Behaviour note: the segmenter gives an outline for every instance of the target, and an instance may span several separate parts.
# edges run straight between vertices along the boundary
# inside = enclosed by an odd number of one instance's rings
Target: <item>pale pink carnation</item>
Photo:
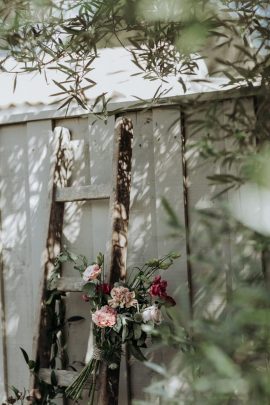
[[[86,282],[96,279],[100,274],[102,270],[97,263],[92,265],[88,266],[83,273],[83,280]]]
[[[98,310],[94,313],[92,315],[92,319],[93,321],[98,327],[103,328],[108,327],[112,327],[116,324],[117,318],[117,313],[114,309],[107,305],[105,305]]]
[[[142,313],[143,322],[147,322],[152,321],[157,324],[160,324],[162,320],[162,315],[160,310],[156,305],[152,305],[154,306],[147,307]]]
[[[138,302],[135,298],[135,292],[131,291],[127,288],[122,286],[118,287],[114,287],[111,291],[111,295],[112,299],[108,300],[108,304],[113,308],[118,308],[116,307],[125,308],[123,307],[129,308],[133,306],[136,306]]]

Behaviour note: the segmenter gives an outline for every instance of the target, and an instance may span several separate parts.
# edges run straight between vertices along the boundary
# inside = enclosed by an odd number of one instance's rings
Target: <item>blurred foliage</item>
[[[229,216],[223,206],[214,210],[204,210],[197,214],[197,222],[193,224],[193,230],[191,240],[192,249],[191,264],[193,271],[194,294],[193,309],[193,316],[188,322],[185,312],[178,307],[168,310],[168,315],[173,323],[173,328],[164,328],[161,334],[154,336],[160,339],[164,346],[174,348],[171,364],[145,364],[155,371],[158,377],[145,391],[149,396],[147,401],[135,401],[134,405],[153,403],[159,397],[162,404],[173,405],[191,404],[210,405],[236,404],[251,405],[259,404],[268,405],[270,400],[269,379],[270,329],[270,308],[269,281],[263,270],[261,254],[262,250],[269,246],[269,238],[265,238],[242,226]],[[169,214],[169,221],[173,219]]]

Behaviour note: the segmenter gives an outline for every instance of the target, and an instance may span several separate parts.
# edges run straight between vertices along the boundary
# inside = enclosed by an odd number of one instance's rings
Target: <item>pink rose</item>
[[[98,310],[94,313],[92,315],[92,319],[93,321],[98,327],[103,328],[108,327],[112,327],[116,324],[117,318],[117,313],[114,309],[107,305],[105,305]]]
[[[123,307],[129,308],[133,306],[136,306],[138,302],[135,298],[135,292],[131,291],[127,288],[122,286],[118,287],[114,287],[111,291],[111,295],[112,299],[108,300],[108,304],[112,307],[115,308],[119,307],[121,308],[125,308]]]
[[[102,270],[99,266],[98,264],[94,264],[87,267],[83,273],[83,280],[86,282],[96,279],[100,274]]]
[[[166,298],[167,296],[166,287],[167,289],[167,281],[163,280],[161,280],[161,276],[156,276],[153,281],[152,284],[149,289],[149,292],[151,296],[157,296],[161,298]]]

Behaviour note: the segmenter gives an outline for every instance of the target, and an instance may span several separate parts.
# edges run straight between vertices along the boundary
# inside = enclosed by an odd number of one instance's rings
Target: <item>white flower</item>
[[[86,282],[96,279],[100,274],[102,270],[99,266],[98,264],[94,264],[87,267],[83,273],[83,280]]]
[[[147,307],[142,313],[143,322],[145,323],[151,321],[152,321],[157,324],[160,324],[162,320],[162,315],[160,310],[156,305],[152,305],[154,306]]]
[[[167,382],[166,389],[168,398],[175,398],[176,395],[180,395],[179,394],[180,389],[183,389],[184,383],[184,381],[181,381],[179,376],[172,376]]]

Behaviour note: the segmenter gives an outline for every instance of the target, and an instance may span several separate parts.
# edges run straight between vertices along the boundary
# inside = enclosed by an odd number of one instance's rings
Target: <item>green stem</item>
[[[66,396],[72,399],[79,399],[80,397],[85,384],[89,377],[97,361],[96,359],[92,359],[84,368],[76,379],[65,391]]]

